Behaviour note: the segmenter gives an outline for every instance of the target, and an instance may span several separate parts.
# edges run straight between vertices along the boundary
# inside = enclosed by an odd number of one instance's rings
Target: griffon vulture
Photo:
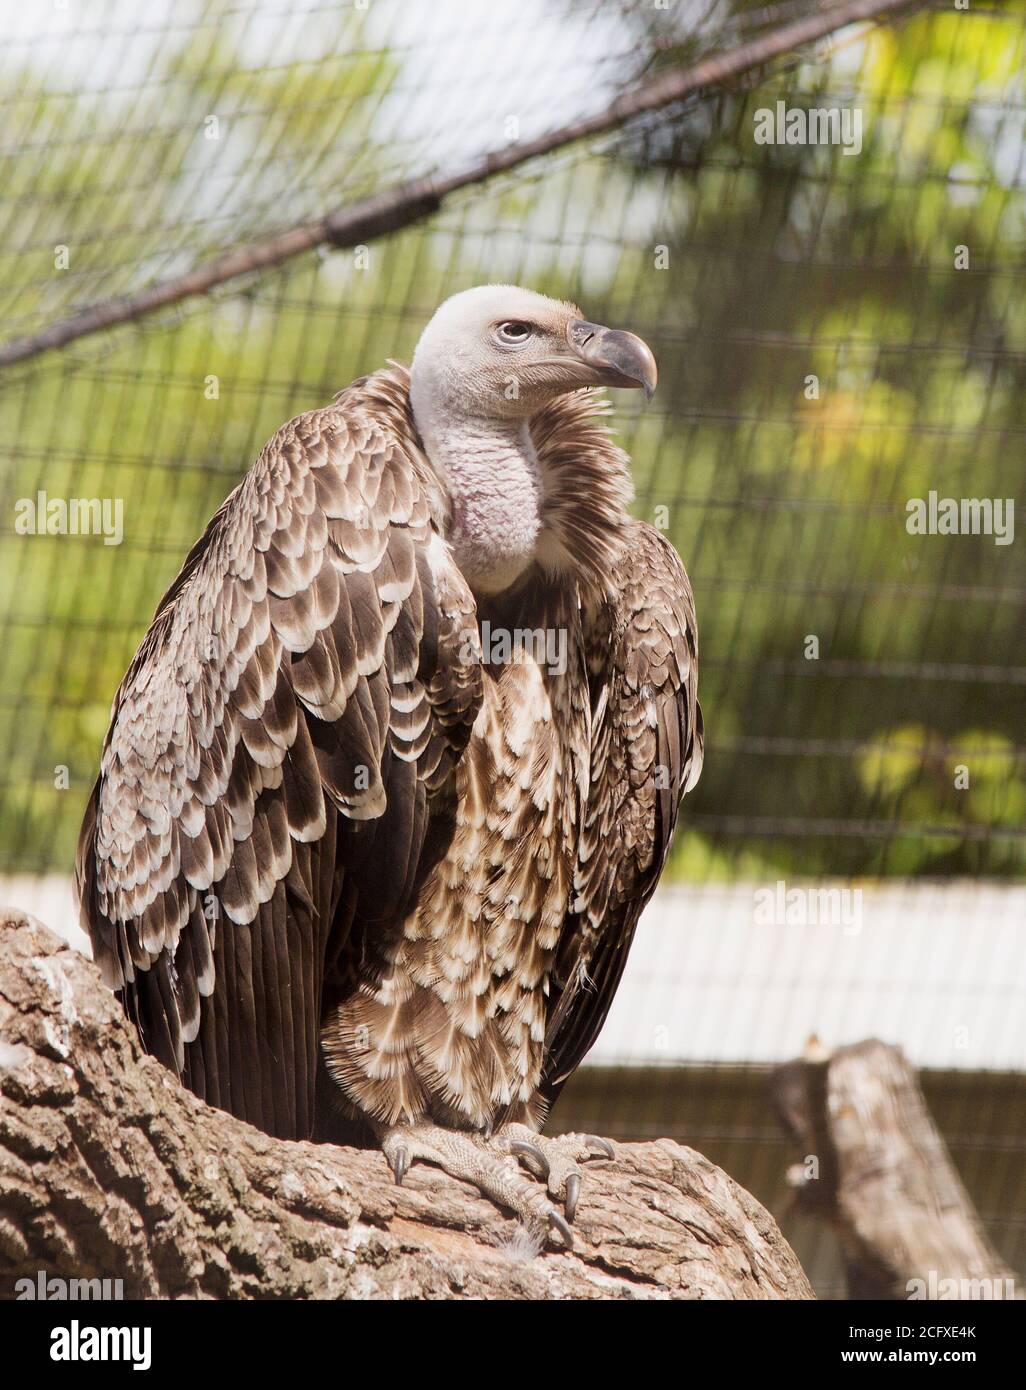
[[[398,1182],[417,1158],[471,1181],[498,1203],[569,1244],[582,1160],[610,1147],[588,1136],[543,1137],[539,1132],[554,1099],[594,1042],[612,1003],[640,913],[662,873],[681,797],[699,778],[703,745],[693,593],[678,554],[657,530],[629,516],[628,460],[609,435],[597,386],[655,389],[656,360],[638,336],[586,322],[577,308],[510,285],[484,286],[455,295],[439,308],[421,336],[409,371],[396,364],[354,382],[331,403],[283,424],[212,520],[164,597],[118,692],[78,847],[77,878],[82,917],[99,962],[148,1049],[205,1100],[279,1136],[380,1144]]]

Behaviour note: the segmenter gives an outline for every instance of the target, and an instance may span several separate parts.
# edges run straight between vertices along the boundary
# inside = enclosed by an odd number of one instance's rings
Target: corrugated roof
[[[812,1033],[829,1047],[877,1036],[901,1046],[915,1065],[934,1068],[1026,1071],[1026,887],[962,881],[929,883],[712,884],[663,887],[642,918],[622,984],[605,1027],[587,1062],[593,1065],[659,1065],[685,1062],[776,1063],[799,1054]],[[76,926],[67,877],[0,876],[0,902],[28,910],[88,953],[88,942]]]
[[[591,1064],[630,1065],[681,1062],[779,1062],[799,1054],[811,1033],[832,1047],[875,1035],[901,1046],[916,1065],[936,1068],[1026,1070],[1026,887],[960,882],[785,885],[783,920],[774,920],[780,892],[774,884],[713,884],[662,888],[644,914],[626,972],[607,1024],[588,1060]],[[822,900],[807,895],[823,888],[861,890],[861,900],[848,899],[852,920],[834,925],[800,919],[814,916]],[[794,888],[806,898],[787,899]]]

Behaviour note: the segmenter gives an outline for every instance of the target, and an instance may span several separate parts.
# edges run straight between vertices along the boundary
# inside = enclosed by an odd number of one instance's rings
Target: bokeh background
[[[665,527],[689,566],[699,607],[707,762],[606,1034],[562,1102],[554,1123],[633,1138],[669,1133],[704,1151],[772,1207],[822,1295],[844,1293],[832,1237],[791,1215],[783,1176],[790,1156],[766,1099],[765,1074],[814,1032],[831,1045],[876,1033],[905,1046],[993,1241],[1016,1269],[1026,1269],[1026,887],[1026,538],[909,536],[905,503],[921,496],[1016,498],[1026,480],[1026,6],[926,4],[888,24],[854,26],[733,82],[453,194],[433,216],[353,250],[317,250],[141,321],[37,355],[0,373],[0,895],[69,928],[68,874],[114,691],[160,596],[209,517],[277,426],[390,358],[405,360],[438,301],[474,283],[511,280],[579,303],[588,317],[642,333],[660,360],[660,390],[649,408],[618,398],[618,427],[634,460],[638,514]],[[199,3],[68,0],[62,7],[3,6],[0,65],[0,338],[12,339],[414,176],[447,172],[601,109],[621,91],[820,7],[811,3],[760,7],[740,0],[500,0],[470,8],[455,0],[203,0]],[[15,503],[42,490],[52,497],[123,498],[124,542],[15,534]],[[861,109],[863,148],[756,145],[754,112],[777,103]],[[755,921],[754,894],[781,881],[863,889],[859,929]]]

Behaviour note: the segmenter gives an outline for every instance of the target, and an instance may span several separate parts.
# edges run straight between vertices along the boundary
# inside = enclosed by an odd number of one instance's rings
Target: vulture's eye
[[[523,321],[507,321],[498,326],[497,335],[502,342],[513,345],[519,345],[524,343],[530,338],[532,331],[532,325]]]

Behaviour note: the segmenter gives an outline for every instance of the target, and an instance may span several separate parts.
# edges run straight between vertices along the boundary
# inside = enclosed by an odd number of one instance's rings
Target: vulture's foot
[[[566,1220],[572,1222],[576,1212],[583,1176],[580,1164],[598,1158],[615,1159],[615,1152],[608,1140],[596,1135],[570,1133],[554,1137],[542,1136],[524,1125],[515,1123],[504,1126],[493,1142],[502,1145],[524,1163],[537,1178],[546,1182],[550,1196],[564,1204]]]
[[[573,1239],[568,1221],[538,1184],[520,1170],[517,1160],[523,1160],[537,1176],[546,1177],[549,1194],[566,1203],[567,1215],[572,1220],[580,1184],[580,1175],[573,1156],[596,1156],[578,1136],[564,1136],[579,1143],[568,1152],[563,1140],[542,1139],[524,1126],[510,1125],[492,1139],[427,1123],[392,1128],[383,1134],[380,1145],[399,1185],[416,1159],[434,1164],[451,1176],[473,1183],[487,1198],[518,1215],[529,1229],[547,1237],[557,1236],[564,1249],[572,1249]],[[591,1141],[608,1148],[605,1141],[595,1139]]]

